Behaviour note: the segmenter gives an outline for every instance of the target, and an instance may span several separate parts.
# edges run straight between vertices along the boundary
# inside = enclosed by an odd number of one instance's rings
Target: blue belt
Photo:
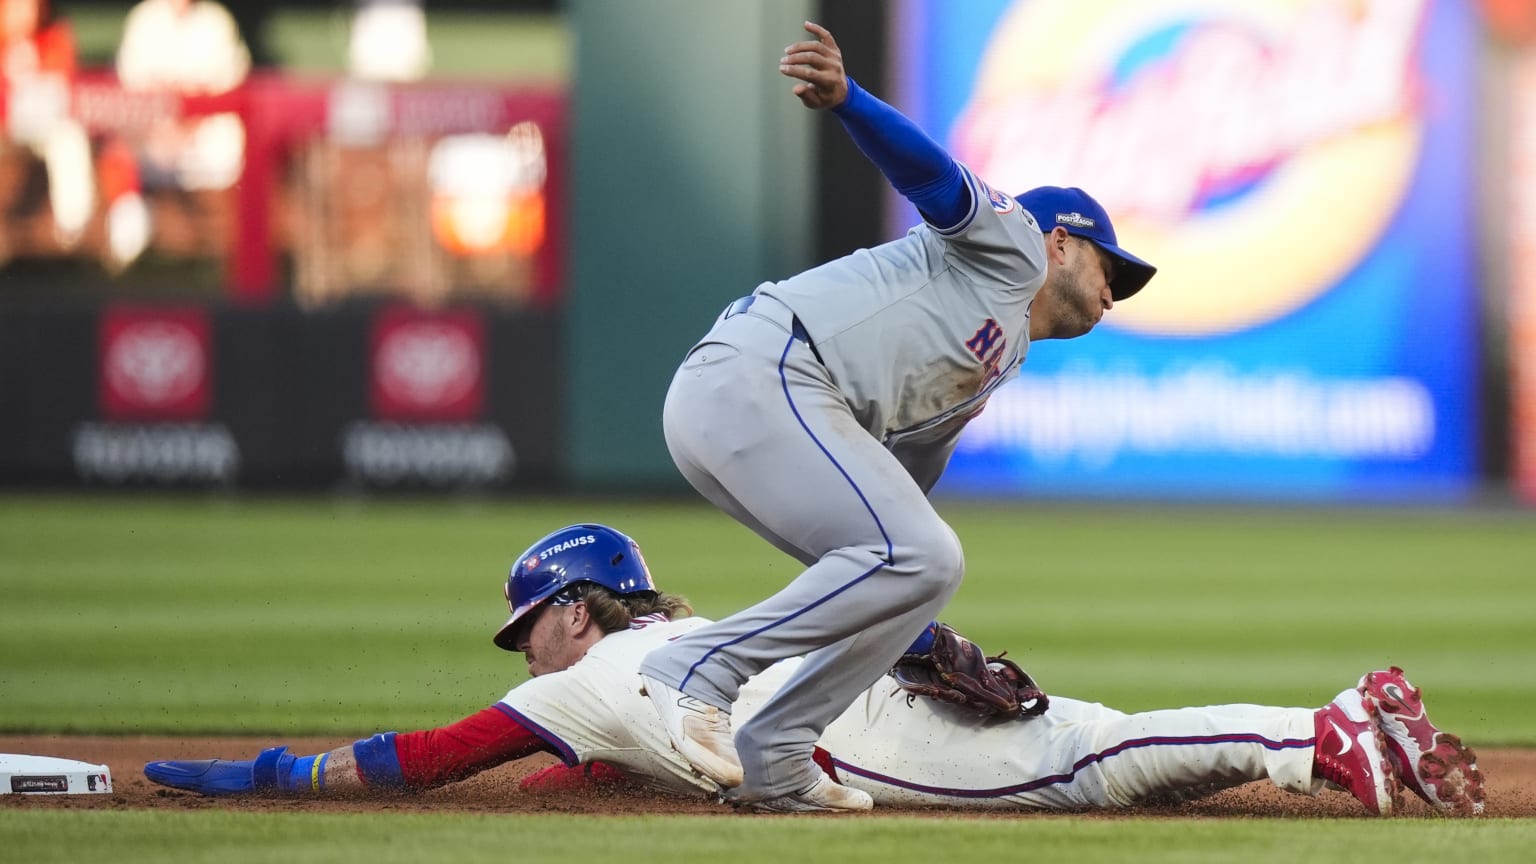
[[[824,363],[820,354],[801,321],[791,313],[790,320],[790,332],[793,338],[802,342],[809,348],[818,361]],[[728,318],[747,312],[759,297],[754,294],[742,297],[732,302],[725,310],[723,317]]]

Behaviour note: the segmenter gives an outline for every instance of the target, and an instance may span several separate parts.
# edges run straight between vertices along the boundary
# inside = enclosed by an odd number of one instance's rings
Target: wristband
[[[405,786],[402,769],[395,747],[396,732],[375,734],[370,738],[359,740],[353,744],[353,751],[361,777],[367,785],[386,788],[401,788]]]
[[[280,789],[287,792],[301,793],[319,791],[320,787],[318,773],[322,766],[325,754],[297,757],[289,756],[280,762],[278,777]]]

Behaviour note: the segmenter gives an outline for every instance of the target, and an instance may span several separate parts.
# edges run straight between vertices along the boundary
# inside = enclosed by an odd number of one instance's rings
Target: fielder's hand
[[[804,25],[805,30],[815,37],[814,41],[797,42],[787,47],[780,61],[779,71],[787,77],[804,82],[795,85],[792,92],[807,107],[813,109],[830,109],[841,105],[848,97],[848,84],[841,53],[831,33],[817,23],[807,21]]]
[[[890,673],[910,701],[918,695],[965,707],[980,717],[1017,719],[1036,716],[1048,710],[1048,698],[1022,668],[1002,656],[986,657],[979,646],[959,634],[947,625],[940,623],[935,632],[932,646],[927,654],[905,654],[897,663]]]

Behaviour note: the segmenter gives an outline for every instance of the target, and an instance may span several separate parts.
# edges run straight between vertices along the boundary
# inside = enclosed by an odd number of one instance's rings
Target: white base
[[[52,757],[0,753],[0,794],[89,794],[111,793],[112,787],[109,766]]]

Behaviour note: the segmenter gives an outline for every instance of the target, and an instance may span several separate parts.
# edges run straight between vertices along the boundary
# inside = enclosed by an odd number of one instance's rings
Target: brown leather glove
[[[904,655],[896,664],[890,673],[910,700],[921,696],[964,707],[982,717],[1019,718],[1038,716],[1048,708],[1048,697],[1022,668],[1001,654],[987,658],[980,648],[947,625],[939,623],[930,653]]]

